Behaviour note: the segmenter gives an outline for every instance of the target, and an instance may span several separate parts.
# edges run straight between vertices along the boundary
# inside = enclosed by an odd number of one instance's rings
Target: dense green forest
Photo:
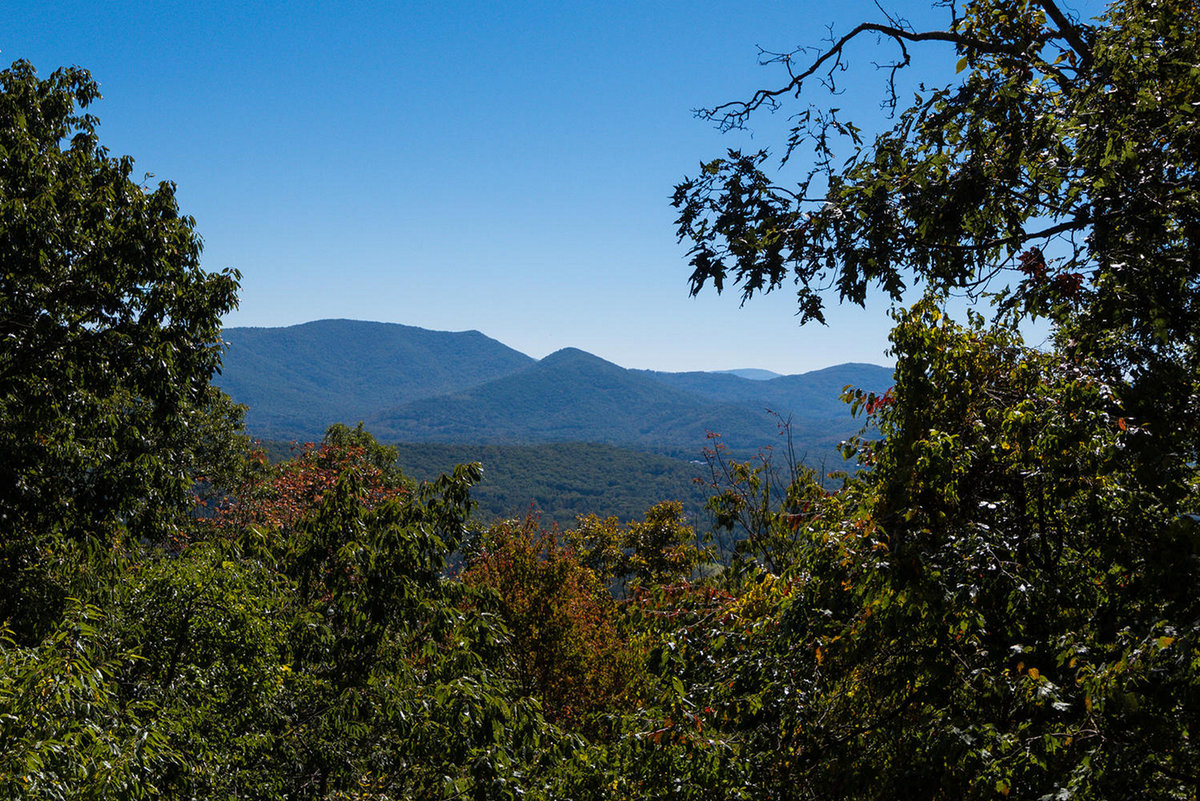
[[[417,480],[432,480],[459,464],[477,462],[484,466],[482,479],[471,489],[475,519],[483,523],[535,513],[546,527],[572,528],[578,516],[590,514],[627,520],[636,518],[657,503],[667,500],[681,502],[687,521],[699,531],[708,529],[709,513],[704,509],[714,477],[707,463],[699,459],[687,461],[612,446],[581,443],[563,443],[517,446],[404,443],[393,445],[398,454],[397,466],[407,475]],[[303,447],[297,444],[268,441],[259,443],[270,461],[277,462],[294,457]]]
[[[478,506],[475,514],[485,522],[537,509],[544,525],[573,526],[578,516],[594,513],[603,517],[615,516],[624,520],[635,519],[661,500],[682,502],[686,515],[693,526],[703,526],[708,516],[704,508],[711,474],[707,465],[608,446],[577,443],[565,443],[540,446],[450,446],[398,444],[399,464],[409,476],[429,480],[458,464],[478,462],[485,466],[483,478],[471,493]]]
[[[1090,24],[1070,19],[1053,0],[971,0],[939,7],[945,28],[920,32],[893,18],[775,59],[781,83],[703,113],[718,125],[737,128],[765,109],[786,108],[795,126],[780,155],[727,153],[675,188],[679,235],[690,247],[692,290],[737,288],[744,299],[794,285],[802,319],[821,320],[825,301],[892,296],[894,388],[846,392],[867,433],[844,447],[862,468],[832,484],[782,448],[769,466],[716,449],[708,513],[740,545],[715,567],[679,504],[664,500],[626,520],[589,515],[560,531],[519,515],[485,525],[471,513],[477,463],[419,482],[366,430],[333,425],[320,443],[273,464],[241,435],[240,409],[211,385],[220,363],[220,318],[235,305],[239,274],[204,272],[194,221],[178,209],[173,184],[138,185],[131,159],[110,156],[88,111],[99,90],[86,70],[66,67],[43,79],[20,60],[0,75],[0,798],[511,799],[1198,798],[1200,704],[1200,9],[1192,0],[1120,0]],[[870,138],[832,107],[802,105],[836,84],[853,56],[881,64],[891,127]],[[947,55],[946,85],[888,94],[889,78],[930,42]],[[1033,316],[1053,323],[1049,346],[1027,348],[1018,327]],[[966,293],[990,302],[958,322],[945,315],[947,299]]]

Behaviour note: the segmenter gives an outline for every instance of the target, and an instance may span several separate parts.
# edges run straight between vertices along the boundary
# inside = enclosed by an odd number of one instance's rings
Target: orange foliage
[[[252,454],[250,475],[234,493],[218,506],[215,517],[210,522],[219,529],[254,526],[284,529],[295,525],[304,514],[318,506],[325,492],[333,488],[340,476],[347,470],[353,471],[364,489],[363,502],[367,509],[373,509],[388,500],[406,495],[408,490],[367,459],[366,449],[357,446],[306,443],[298,456],[274,466],[270,466],[264,453],[258,450]]]
[[[512,639],[513,668],[524,692],[540,697],[547,718],[559,723],[590,728],[594,713],[627,709],[638,704],[644,676],[643,655],[619,630],[619,606],[592,571],[581,564],[573,550],[559,545],[557,531],[543,531],[537,518],[530,516],[521,523],[510,521],[496,523],[482,537],[481,548],[460,577],[467,586],[492,588],[498,595]]]

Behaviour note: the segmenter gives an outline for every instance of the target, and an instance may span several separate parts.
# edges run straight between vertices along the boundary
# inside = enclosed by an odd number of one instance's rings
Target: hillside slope
[[[583,351],[569,348],[557,352],[523,370],[464,391],[407,403],[371,418],[367,424],[382,440],[412,442],[460,442],[506,444],[550,442],[591,442],[633,447],[690,459],[697,457],[708,443],[707,432],[719,432],[725,444],[736,451],[751,452],[779,441],[779,421],[758,402],[727,402],[673,387],[651,374],[627,370]],[[799,415],[793,422],[793,435],[815,449],[828,449],[855,427],[847,411],[843,428],[815,424]],[[751,385],[761,383],[730,376],[716,376]]]
[[[313,439],[319,437],[334,422],[355,423],[391,406],[479,384],[533,365],[535,360],[477,331],[444,332],[403,325],[345,320],[323,320],[284,328],[227,328],[223,336],[227,343],[223,371],[214,382],[238,402],[248,405],[247,428],[256,436],[289,439]]]
[[[606,445],[575,443],[556,443],[536,445],[455,445],[406,443],[399,445],[399,464],[406,474],[427,481],[459,464],[478,461],[484,466],[483,481],[472,490],[472,497],[478,504],[476,518],[485,523],[500,517],[522,516],[532,511],[541,514],[543,524],[572,528],[578,515],[592,513],[602,517],[615,516],[623,520],[640,519],[651,506],[668,499],[682,502],[689,521],[699,530],[708,530],[710,521],[704,505],[709,493],[705,483],[712,475],[705,464]]]
[[[848,363],[797,375],[779,376],[769,379],[751,379],[728,372],[692,372],[676,373],[649,371],[645,374],[665,384],[712,400],[745,404],[770,409],[784,417],[791,415],[796,419],[829,419],[846,418],[849,409],[839,398],[845,386],[849,385],[869,391],[882,392],[892,384],[892,369],[870,364]]]

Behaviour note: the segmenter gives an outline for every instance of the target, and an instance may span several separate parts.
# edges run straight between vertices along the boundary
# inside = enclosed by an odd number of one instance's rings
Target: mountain
[[[735,420],[737,429],[761,430],[768,421],[763,414],[751,415],[753,422],[746,420],[745,410],[731,404],[713,404],[693,394],[677,390],[641,373],[627,370],[581,350],[567,348],[556,352],[523,370],[464,391],[400,405],[370,420],[368,424],[382,439],[411,442],[468,442],[506,444],[541,442],[583,442],[617,444],[675,452],[680,443],[694,444],[687,452],[699,454],[707,432]]]
[[[462,391],[403,404],[367,420],[369,428],[386,441],[512,444],[552,442],[590,442],[637,448],[694,459],[708,443],[708,432],[720,432],[724,444],[735,452],[748,453],[779,441],[779,422],[753,394],[743,394],[744,387],[762,384],[727,374],[705,374],[724,397],[690,391],[677,384],[705,386],[703,381],[670,379],[691,374],[660,374],[627,370],[586,352],[571,348],[558,351],[523,370]],[[799,414],[793,421],[793,436],[807,447],[825,452],[858,428],[843,405],[844,425],[829,426],[823,414],[819,425]]]
[[[716,372],[731,374],[750,380],[767,380],[781,376],[779,374],[769,370],[754,368],[737,369],[718,371]]]
[[[248,406],[247,429],[258,437],[317,440],[333,422],[353,423],[405,402],[467,388],[533,365],[534,359],[476,331],[441,332],[403,325],[345,320],[323,320],[284,328],[226,328],[223,335],[227,345],[222,373],[213,381],[233,398]]]
[[[746,457],[764,446],[781,443],[779,421],[789,419],[796,450],[817,461],[860,427],[837,397],[847,384],[879,392],[891,385],[891,369],[871,365],[848,364],[795,376],[766,377],[767,371],[700,372],[677,373],[628,370],[584,351],[568,347],[537,361],[477,331],[450,333],[402,325],[342,320],[323,320],[285,328],[229,328],[223,333],[227,344],[223,373],[215,381],[238,402],[248,405],[247,427],[252,435],[266,439],[316,441],[333,422],[363,423],[383,442],[525,445],[576,442],[612,445],[691,460],[697,458],[714,431],[732,452]]]
[[[749,404],[768,408],[784,417],[829,419],[847,417],[849,408],[839,398],[846,385],[877,392],[885,391],[892,384],[892,370],[878,365],[855,363],[848,363],[798,375],[782,376],[765,380],[752,380],[726,372],[695,372],[671,373],[646,371],[648,375],[665,384],[717,401]]]

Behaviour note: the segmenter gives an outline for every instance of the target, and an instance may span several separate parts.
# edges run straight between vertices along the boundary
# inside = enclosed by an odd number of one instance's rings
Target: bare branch
[[[799,95],[804,80],[815,74],[831,61],[836,66],[840,61],[844,47],[861,34],[876,33],[891,38],[901,49],[904,56],[903,64],[909,63],[905,42],[941,41],[953,44],[957,47],[977,54],[1002,54],[1018,56],[1024,51],[1018,45],[1009,43],[994,43],[951,31],[936,31],[914,32],[898,26],[875,23],[862,23],[835,42],[800,73],[790,73],[793,77],[786,86],[773,90],[758,90],[749,101],[734,101],[696,112],[701,118],[718,121],[722,129],[740,128],[751,113],[764,105],[774,106],[778,97],[791,93]]]

